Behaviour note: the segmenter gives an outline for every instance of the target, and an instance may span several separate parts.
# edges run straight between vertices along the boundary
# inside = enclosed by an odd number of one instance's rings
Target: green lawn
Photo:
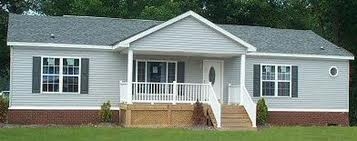
[[[168,141],[216,141],[220,140],[225,141],[235,140],[233,141],[241,140],[250,141],[254,140],[277,141],[287,141],[291,140],[308,141],[357,141],[357,128],[339,127],[291,127],[271,128],[258,131],[202,131],[186,129],[146,129],[124,128],[91,128],[85,127],[87,128],[6,128],[0,129],[0,141],[68,141],[72,140],[77,141],[90,141],[94,140],[105,141],[146,141],[157,141],[161,140]]]

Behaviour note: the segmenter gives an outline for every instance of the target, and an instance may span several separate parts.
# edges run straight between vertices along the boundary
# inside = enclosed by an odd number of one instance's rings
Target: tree
[[[179,6],[180,6],[179,3],[170,1],[167,1],[161,5],[155,6],[156,5],[150,6],[145,6],[140,15],[139,18],[143,19],[160,20],[167,20],[172,18],[182,13]]]
[[[24,11],[28,10],[29,6],[29,2],[25,0],[0,0],[0,6],[2,7],[0,10],[0,61],[0,91],[8,87],[9,81],[9,77],[10,53],[10,49],[6,44],[7,30],[8,12],[13,13],[20,14]]]

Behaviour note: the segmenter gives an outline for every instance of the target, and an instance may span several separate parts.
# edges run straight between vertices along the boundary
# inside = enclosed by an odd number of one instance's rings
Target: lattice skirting
[[[121,105],[121,124],[126,127],[191,127],[193,123],[192,119],[193,111],[193,105],[189,104],[179,104],[175,105],[169,104],[153,104],[155,105],[147,104],[135,104],[131,105]],[[205,104],[205,111],[207,111],[208,106]]]

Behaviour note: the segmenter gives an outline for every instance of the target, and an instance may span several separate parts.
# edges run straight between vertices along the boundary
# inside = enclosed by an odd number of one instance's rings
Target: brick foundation
[[[276,111],[272,112],[269,112],[269,116],[268,120],[269,124],[274,125],[282,126],[295,125],[304,125],[309,126],[313,125],[320,126],[326,126],[330,124],[333,124],[343,126],[349,126],[349,116],[348,112],[285,112]]]
[[[8,123],[13,124],[62,124],[69,125],[90,124],[88,123],[97,124],[101,122],[101,120],[99,114],[99,110],[10,110],[8,114]],[[118,123],[119,121],[119,112],[117,109],[116,111],[112,111],[113,113],[113,122]]]

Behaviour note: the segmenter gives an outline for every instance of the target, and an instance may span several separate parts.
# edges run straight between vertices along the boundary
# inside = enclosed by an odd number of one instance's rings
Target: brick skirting
[[[8,113],[8,123],[13,124],[62,124],[69,125],[90,124],[88,123],[97,124],[101,122],[101,120],[99,114],[99,110],[10,110]],[[113,112],[113,122],[119,123],[119,110],[116,110],[111,112]]]
[[[63,124],[72,125],[87,124],[91,123],[93,124],[97,124],[101,122],[99,115],[99,110],[10,110],[8,113],[8,123],[13,124]],[[268,122],[272,125],[286,126],[293,125],[312,125],[325,126],[329,124],[335,124],[343,126],[349,126],[349,117],[348,112],[290,112],[282,111],[284,112],[277,111],[269,112],[269,117]],[[119,110],[113,111],[113,122],[119,123]],[[126,114],[125,111],[122,111],[124,115]],[[125,116],[121,118],[125,120]],[[182,124],[182,120],[178,122]]]
[[[273,112],[269,112],[269,116],[268,120],[269,124],[274,125],[282,126],[295,125],[305,125],[309,126],[313,125],[320,126],[326,126],[330,124],[335,125],[345,126],[349,126],[349,116],[348,112],[296,112],[276,111],[271,111]]]

